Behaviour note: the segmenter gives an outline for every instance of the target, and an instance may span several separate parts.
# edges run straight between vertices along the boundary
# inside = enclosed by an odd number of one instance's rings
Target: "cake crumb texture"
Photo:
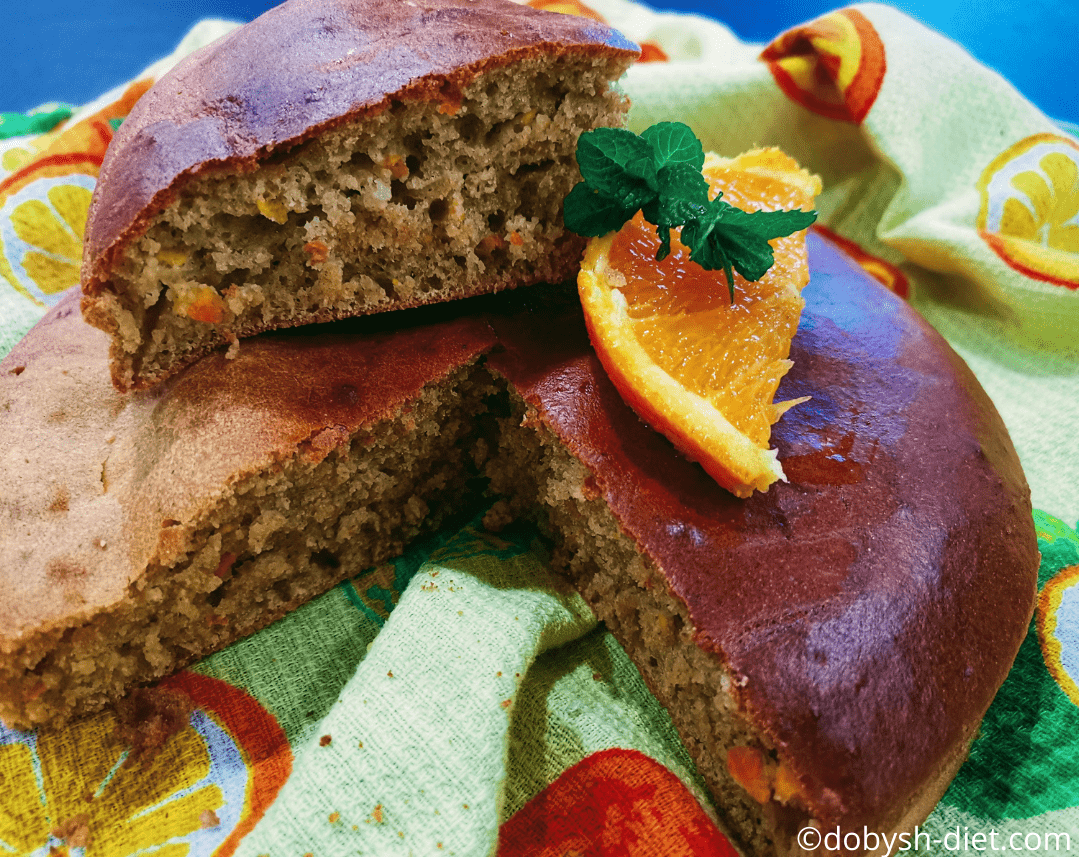
[[[83,278],[87,319],[111,334],[114,383],[121,389],[150,387],[213,348],[260,331],[435,302],[572,276],[584,242],[562,226],[562,200],[580,177],[574,154],[579,134],[597,126],[621,125],[627,102],[613,84],[636,54],[636,47],[602,26],[497,0],[313,3],[291,0],[178,66],[142,99],[120,129],[103,165],[87,224]],[[306,28],[318,33],[336,23],[333,57],[324,45],[280,56]],[[300,100],[309,108],[285,112],[278,125],[267,121],[263,112]],[[371,42],[396,42],[399,49],[376,56]],[[282,80],[276,64],[284,62],[293,73]],[[253,77],[261,68],[273,85]]]

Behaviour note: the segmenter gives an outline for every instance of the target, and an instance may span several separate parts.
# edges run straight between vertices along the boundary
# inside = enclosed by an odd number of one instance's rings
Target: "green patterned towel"
[[[474,524],[414,546],[407,555],[347,582],[265,630],[166,681],[195,704],[189,725],[147,763],[136,763],[107,712],[60,731],[25,733],[0,728],[0,854],[335,855],[732,854],[691,761],[634,667],[582,603],[551,580],[534,533],[524,527],[493,537]],[[912,302],[967,360],[1003,415],[1032,486],[1042,558],[1038,611],[1012,673],[992,705],[969,760],[909,850],[928,854],[1004,850],[1055,854],[1079,847],[1079,588],[1079,337],[1079,143],[955,45],[884,5],[845,8],[783,34],[768,46],[743,44],[716,21],[653,11],[623,0],[596,0],[595,11],[645,46],[645,58],[624,79],[635,131],[664,118],[690,123],[709,148],[728,155],[758,145],[779,145],[823,177],[822,224],[872,274]],[[3,116],[0,145],[0,354],[4,354],[78,278],[82,231],[100,160],[115,128],[149,84],[181,56],[229,28],[220,22],[204,22],[167,58],[129,84],[78,110],[52,104],[30,116]],[[536,0],[535,5],[584,12],[575,0]]]

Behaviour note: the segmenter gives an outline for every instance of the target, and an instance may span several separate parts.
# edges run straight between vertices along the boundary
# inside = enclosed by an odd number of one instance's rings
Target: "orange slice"
[[[808,281],[804,231],[772,241],[776,262],[760,281],[748,282],[736,273],[733,305],[723,271],[707,271],[689,260],[689,250],[672,234],[672,253],[660,263],[654,259],[660,244],[656,229],[639,214],[618,232],[590,241],[577,282],[592,343],[619,393],[647,423],[670,439],[683,454],[700,463],[714,479],[737,496],[746,497],[784,477],[775,450],[769,449],[771,426],[795,401],[773,403],[778,384],[791,365],[788,352],[804,305],[800,292]],[[746,210],[811,209],[821,182],[778,149],[763,149],[728,160],[709,153],[703,169],[713,195],[722,190],[724,201]]]

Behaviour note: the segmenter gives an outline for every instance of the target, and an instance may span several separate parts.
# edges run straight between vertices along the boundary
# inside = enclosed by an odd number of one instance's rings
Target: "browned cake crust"
[[[542,503],[555,535],[583,556],[597,543],[601,555],[566,561],[578,584],[625,645],[679,726],[721,805],[729,803],[724,753],[733,742],[762,747],[797,781],[792,802],[774,796],[735,832],[755,851],[786,853],[781,833],[793,820],[879,831],[924,818],[954,770],[1019,647],[1033,609],[1038,559],[1028,491],[1005,428],[977,382],[948,345],[911,310],[823,240],[810,237],[807,304],[781,397],[813,397],[784,416],[772,435],[790,480],[748,500],[734,499],[639,421],[617,395],[589,347],[574,301],[554,306],[545,288],[504,301],[458,302],[349,323],[407,327],[393,332],[299,331],[256,338],[232,361],[212,355],[153,393],[117,394],[108,379],[105,336],[81,322],[70,296],[0,363],[1,484],[0,553],[0,712],[11,724],[30,725],[103,705],[133,682],[148,680],[223,646],[397,549],[431,515],[458,504],[467,478],[487,467],[497,491],[518,491],[526,506]],[[719,737],[682,710],[696,693],[740,730]],[[613,561],[645,570],[640,580],[620,580],[596,567]],[[541,446],[566,465],[561,476],[526,455]],[[670,652],[690,661],[670,675],[656,668]],[[612,540],[594,540],[602,514],[614,520]],[[660,611],[631,606],[654,596]],[[113,660],[115,674],[94,673]]]
[[[1014,658],[1032,615],[1039,561],[1027,483],[1000,417],[967,366],[924,320],[825,241],[812,234],[808,238],[811,279],[803,294],[807,303],[790,355],[795,365],[779,387],[777,400],[811,397],[777,422],[772,437],[788,479],[747,500],[735,499],[640,421],[608,381],[579,321],[542,327],[516,321],[496,327],[508,350],[488,361],[522,393],[535,415],[591,472],[590,490],[610,508],[626,536],[652,562],[687,613],[697,645],[715,654],[729,673],[734,699],[795,773],[816,820],[848,830],[887,830],[956,749],[967,745]]]
[[[200,181],[219,175],[249,175],[262,167],[278,173],[300,162],[303,214],[311,219],[312,191],[340,169],[346,173],[337,206],[357,206],[374,185],[387,188],[385,202],[404,203],[419,216],[441,194],[422,230],[429,240],[459,227],[452,186],[431,177],[453,163],[427,164],[421,182],[410,159],[417,140],[430,138],[433,129],[461,121],[451,139],[472,138],[476,121],[484,126],[473,148],[481,150],[485,133],[493,152],[515,152],[514,125],[522,142],[539,109],[550,133],[534,131],[537,141],[515,161],[472,164],[460,180],[478,195],[495,196],[483,167],[505,170],[506,181],[552,165],[568,175],[554,187],[522,185],[531,197],[562,200],[577,168],[561,142],[597,123],[619,122],[624,102],[606,90],[639,53],[637,47],[606,26],[581,17],[543,12],[505,0],[290,0],[183,60],[141,99],[119,129],[105,157],[87,221],[82,276],[86,319],[113,335],[114,381],[120,390],[149,387],[214,347],[263,330],[446,299],[430,282],[397,284],[392,271],[373,274],[364,294],[311,302],[310,307],[269,312],[270,297],[231,294],[221,282],[241,263],[221,258],[228,248],[202,248],[221,271],[184,270],[162,280],[175,290],[166,302],[164,287],[137,283],[141,271],[120,270],[152,263],[164,269],[190,263],[191,215],[182,215],[153,235],[154,243],[125,261],[125,255],[161,213]],[[515,227],[511,203],[490,213],[494,244],[453,247],[473,293],[571,276],[583,243],[562,228],[559,204],[556,223],[544,214]],[[208,282],[221,291],[224,320],[197,329],[206,342],[153,364],[140,353],[160,316],[190,282]],[[390,120],[375,143],[363,137],[352,161],[296,162],[305,142],[405,108],[429,111],[414,122]],[[326,263],[379,252],[338,246],[324,236],[288,247],[259,233],[256,238],[286,264],[286,250],[296,258],[297,271],[315,278]],[[281,188],[253,184],[251,209],[252,232],[277,222],[299,235],[307,223],[287,223]],[[405,217],[377,240],[407,245],[419,227]],[[212,187],[200,188],[208,219],[217,198],[221,216],[239,216]],[[494,257],[530,257],[530,276],[520,263],[502,273]],[[476,105],[500,99],[521,112],[502,117],[495,106],[483,114]],[[519,68],[518,90],[510,96],[504,76]],[[524,248],[511,245],[525,226],[535,231]],[[332,221],[335,212],[323,210],[315,220]],[[590,100],[591,111],[564,97]],[[355,141],[332,137],[339,150]],[[490,93],[469,90],[479,80]],[[185,330],[179,340],[196,338]]]

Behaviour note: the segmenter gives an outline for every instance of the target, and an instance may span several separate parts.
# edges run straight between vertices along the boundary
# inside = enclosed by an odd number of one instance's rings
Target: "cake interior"
[[[626,100],[609,82],[611,60],[571,54],[556,58],[537,58],[483,72],[462,90],[460,101],[398,101],[382,112],[327,131],[289,149],[274,151],[257,171],[210,170],[184,187],[178,199],[153,219],[144,235],[124,248],[103,298],[120,342],[112,354],[124,364],[123,386],[144,386],[213,347],[260,330],[446,300],[517,285],[562,279],[579,257],[583,242],[562,227],[562,200],[579,178],[574,152],[579,134],[595,126],[621,124]]]
[[[441,383],[428,385],[400,419],[382,421],[345,439],[333,436],[318,438],[281,466],[240,481],[190,528],[176,523],[167,537],[180,543],[179,558],[172,566],[152,565],[128,588],[127,598],[83,624],[40,632],[25,639],[11,657],[0,660],[0,719],[19,728],[63,719],[100,708],[118,699],[134,684],[159,678],[268,624],[354,574],[402,553],[406,544],[425,531],[436,529],[450,511],[444,498],[479,498],[477,459],[485,456],[484,421],[472,417],[487,410],[494,388],[488,375],[466,366]]]
[[[661,572],[641,554],[623,532],[607,504],[590,489],[592,474],[546,427],[537,424],[535,412],[514,392],[511,396],[511,416],[504,419],[497,453],[487,468],[493,492],[501,497],[486,515],[484,524],[494,530],[523,516],[532,517],[553,542],[552,563],[567,574],[640,671],[648,687],[664,705],[731,831],[755,854],[788,853],[795,833],[811,819],[795,794],[784,794],[766,781],[782,767],[775,753],[740,713],[731,692],[731,677],[717,659],[703,652],[694,639],[694,628],[682,602],[671,594]],[[729,747],[761,755],[766,773],[758,787],[757,800],[733,778],[726,761]],[[514,430],[520,424],[531,424],[534,431]]]
[[[152,566],[129,590],[127,598],[84,624],[32,636],[3,665],[0,717],[17,728],[61,720],[113,703],[135,685],[157,679],[268,624],[345,579],[403,552],[406,543],[474,500],[498,496],[485,521],[492,528],[523,516],[532,517],[551,538],[556,565],[566,571],[642,672],[645,681],[669,711],[733,833],[754,853],[787,852],[783,839],[809,817],[793,800],[755,799],[730,774],[726,761],[729,747],[755,748],[775,769],[775,755],[737,710],[727,674],[719,662],[699,649],[683,605],[667,591],[660,572],[640,556],[603,501],[589,491],[590,473],[535,417],[511,385],[478,361],[427,387],[405,412],[346,437],[330,437],[321,452],[317,440],[279,468],[242,481],[189,531],[177,525],[181,558],[171,567]]]

